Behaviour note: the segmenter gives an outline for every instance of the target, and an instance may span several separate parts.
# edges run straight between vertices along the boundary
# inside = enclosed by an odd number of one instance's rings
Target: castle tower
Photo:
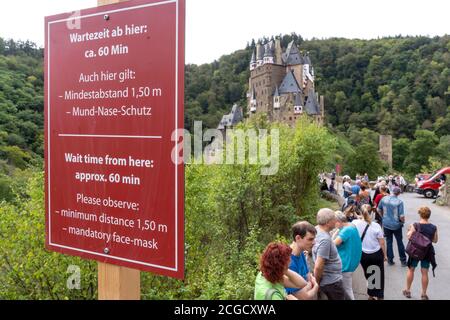
[[[280,96],[278,88],[278,86],[276,86],[274,94],[273,103],[274,109],[280,109]]]
[[[295,93],[294,108],[294,114],[302,114],[303,112],[303,104],[302,100],[301,93],[297,93],[296,95]]]
[[[250,63],[250,69],[251,71],[255,69],[257,65],[256,58],[256,54],[254,49],[253,51]]]
[[[323,125],[325,120],[325,112],[324,101],[324,97],[322,94],[320,97],[320,107],[321,113],[320,124]]]
[[[275,41],[275,64],[280,65],[284,64],[283,63],[282,59],[282,55],[281,40],[277,37]]]
[[[308,92],[310,87],[314,87],[314,73],[309,56],[309,52],[306,52],[304,56],[303,57],[303,73],[302,77],[303,81],[303,88],[307,88]],[[308,82],[310,82],[310,85],[308,85]]]
[[[380,152],[380,157],[381,159],[389,164],[389,168],[392,169],[393,158],[392,155],[392,136],[390,135],[380,135],[379,141],[380,147],[379,154]]]
[[[306,98],[305,106],[304,110],[305,112],[319,123],[321,122],[322,114],[321,106],[320,106],[318,97],[314,89],[315,88],[309,88],[308,94]]]
[[[286,50],[286,52],[283,56],[283,60],[286,66],[286,73],[290,72],[288,71],[293,71],[296,79],[300,84],[303,78],[303,70],[302,66],[304,62],[303,63],[303,58],[294,42],[295,41],[291,41],[288,46]]]
[[[263,65],[264,57],[264,46],[262,46],[260,42],[259,44],[258,42],[256,52],[256,57],[257,67]]]
[[[264,48],[265,54],[264,52],[263,64],[273,64],[274,62],[273,42],[271,41],[265,45]]]

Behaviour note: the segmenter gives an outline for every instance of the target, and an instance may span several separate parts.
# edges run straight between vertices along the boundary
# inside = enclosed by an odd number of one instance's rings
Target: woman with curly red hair
[[[293,295],[286,295],[284,287],[297,288],[301,289],[307,285],[307,283],[300,275],[289,269],[289,265],[291,256],[292,249],[286,244],[275,242],[271,242],[265,249],[260,259],[260,271],[256,278],[254,300],[297,300]]]

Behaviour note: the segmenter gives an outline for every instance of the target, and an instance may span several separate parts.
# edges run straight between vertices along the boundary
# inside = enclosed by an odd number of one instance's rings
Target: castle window
[[[289,120],[292,120],[292,117],[289,117]]]

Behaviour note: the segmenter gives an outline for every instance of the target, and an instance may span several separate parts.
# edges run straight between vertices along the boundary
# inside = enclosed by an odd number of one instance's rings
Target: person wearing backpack
[[[429,222],[429,219],[431,215],[431,210],[427,207],[422,207],[417,211],[421,218],[419,223],[415,223],[409,227],[407,235],[409,242],[407,248],[407,252],[409,256],[407,264],[408,264],[408,268],[406,280],[406,288],[403,292],[403,295],[408,298],[411,298],[411,287],[414,277],[415,268],[417,267],[420,260],[422,279],[422,289],[421,300],[429,300],[427,293],[427,289],[429,280],[428,275],[430,264],[432,265],[433,274],[436,267],[435,254],[434,248],[432,244],[438,242],[438,236],[437,227]],[[425,239],[418,239],[425,236]]]

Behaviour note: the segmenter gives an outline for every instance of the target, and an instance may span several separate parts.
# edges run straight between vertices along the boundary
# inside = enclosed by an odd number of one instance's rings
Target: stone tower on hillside
[[[248,105],[249,116],[251,117],[259,113],[267,113],[269,120],[282,122],[292,126],[300,115],[306,114],[316,120],[318,123],[323,124],[324,118],[324,101],[323,96],[318,96],[314,86],[314,70],[308,52],[304,53],[300,52],[293,41],[289,44],[284,53],[282,49],[280,39],[272,40],[265,44],[258,43],[250,61],[250,70],[251,72],[249,82]]]
[[[393,165],[392,141],[392,136],[390,135],[380,135],[379,141],[380,147],[379,154],[380,152],[380,157],[381,159],[389,164],[389,168],[392,169]]]

